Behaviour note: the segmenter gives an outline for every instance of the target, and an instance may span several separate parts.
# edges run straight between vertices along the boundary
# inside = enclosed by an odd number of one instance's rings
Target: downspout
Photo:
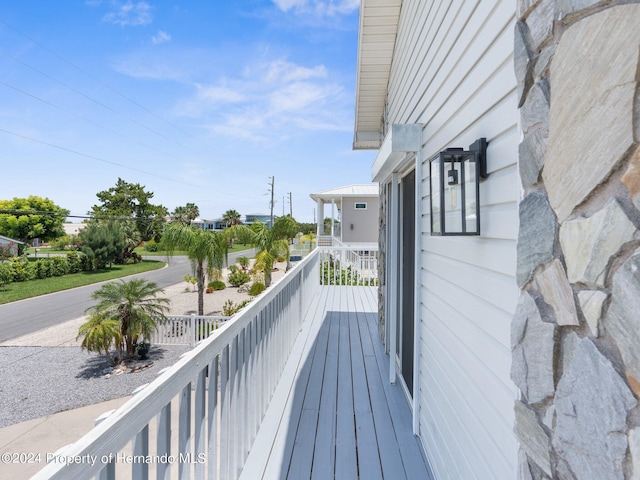
[[[419,369],[420,363],[420,330],[421,316],[420,312],[421,302],[420,296],[421,290],[421,271],[422,267],[421,258],[422,247],[421,249],[422,230],[421,226],[422,216],[422,172],[423,168],[422,155],[422,145],[416,153],[415,176],[416,174],[415,197],[415,239],[414,246],[415,250],[414,257],[416,264],[414,271],[414,341],[413,392],[413,410],[412,417],[413,435],[419,436],[420,390],[420,382],[419,384],[420,373]]]
[[[390,290],[397,288],[398,278],[398,263],[392,260],[397,258],[399,243],[398,232],[399,220],[398,215],[393,213],[398,212],[399,191],[398,176],[398,172],[393,172],[391,183],[391,199],[390,204],[391,208],[388,208],[388,215],[390,219],[391,242],[386,256],[387,270],[389,274],[389,280],[386,286],[389,303],[389,311],[392,315],[386,318],[389,323],[390,330],[389,353],[390,357],[389,372],[389,378],[391,385],[396,383],[397,332],[397,320],[398,305],[397,294]]]

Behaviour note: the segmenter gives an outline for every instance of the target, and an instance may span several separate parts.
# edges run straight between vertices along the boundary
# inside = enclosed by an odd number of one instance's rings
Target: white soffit
[[[372,168],[372,180],[381,183],[387,180],[395,170],[396,172],[403,167],[405,162],[411,154],[419,151],[422,143],[422,124],[393,124],[383,142],[374,161]]]
[[[353,149],[376,149],[380,147],[381,140],[382,121],[393,54],[394,50],[402,0],[362,0],[360,14],[356,92],[355,128],[353,145]]]

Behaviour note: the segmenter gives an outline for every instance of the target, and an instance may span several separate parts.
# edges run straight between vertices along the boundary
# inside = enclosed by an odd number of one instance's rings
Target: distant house
[[[271,225],[271,216],[268,214],[245,214],[245,220],[244,224],[249,226],[254,223],[259,222],[266,224],[270,229]],[[274,220],[278,217],[274,216]]]
[[[191,222],[191,225],[205,230],[211,230],[220,231],[227,227],[226,222],[222,218],[211,220],[197,218]]]
[[[4,252],[6,248],[10,254],[9,256],[17,256],[19,252],[19,245],[24,245],[24,242],[19,241],[11,238],[0,235],[0,248]]]
[[[79,235],[79,232],[86,227],[86,223],[65,223],[64,222],[63,227],[65,234],[66,235],[70,236],[75,235]]]
[[[327,235],[347,245],[366,244],[375,244],[378,239],[379,188],[377,183],[373,184],[359,184],[346,186],[311,194],[310,197],[317,203],[318,219],[318,228],[317,233],[319,237]],[[325,205],[332,205],[330,214],[331,222],[330,232],[325,232],[324,220],[326,216],[325,211]],[[336,221],[339,215],[339,223]]]

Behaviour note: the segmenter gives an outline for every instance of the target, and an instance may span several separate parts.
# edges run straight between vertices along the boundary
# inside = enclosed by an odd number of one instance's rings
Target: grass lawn
[[[6,285],[4,289],[0,289],[0,304],[6,303],[77,287],[118,278],[155,269],[161,268],[166,264],[162,261],[156,260],[146,260],[138,264],[128,265],[115,265],[110,269],[101,270],[97,272],[84,272],[57,277],[53,277],[22,282],[13,282]]]

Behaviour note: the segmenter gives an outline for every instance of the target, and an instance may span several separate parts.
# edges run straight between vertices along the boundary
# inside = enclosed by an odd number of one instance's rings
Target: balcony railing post
[[[158,416],[157,451],[158,456],[161,457],[165,456],[167,457],[171,455],[171,403],[167,403],[161,410]],[[157,466],[157,480],[168,480],[170,477],[170,464],[167,462],[159,462]]]
[[[149,454],[149,427],[147,424],[135,437],[133,443],[133,452],[134,460],[132,464],[132,478],[136,479],[145,480],[149,480],[149,464],[145,461],[135,461],[135,457],[147,457]]]
[[[196,343],[196,318],[195,314],[191,314],[190,319],[190,346],[191,348],[195,347]]]
[[[191,451],[190,445],[191,441],[191,382],[182,389],[182,393],[180,398],[179,407],[178,439],[179,445],[179,480],[188,480],[190,477],[190,464],[183,461],[188,458]]]
[[[209,366],[208,404],[207,427],[208,436],[207,465],[208,480],[213,480],[219,478],[218,473],[218,465],[219,461],[218,448],[218,433],[219,425],[218,417],[219,413],[218,402],[218,385],[220,362],[220,356],[216,355],[212,360]]]

